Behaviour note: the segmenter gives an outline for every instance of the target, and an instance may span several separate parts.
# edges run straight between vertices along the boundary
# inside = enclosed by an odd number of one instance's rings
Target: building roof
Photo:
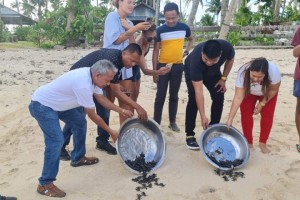
[[[36,23],[38,23],[32,19],[17,12],[7,7],[2,4],[0,4],[0,13],[1,19],[4,23],[5,24],[23,25],[32,25]]]
[[[135,6],[133,11],[131,15],[127,17],[127,18],[135,24],[145,21],[147,18],[148,17],[155,18],[155,9],[148,5],[144,3],[140,3]],[[166,21],[165,20],[164,15],[160,13],[159,17],[159,21],[162,22]]]

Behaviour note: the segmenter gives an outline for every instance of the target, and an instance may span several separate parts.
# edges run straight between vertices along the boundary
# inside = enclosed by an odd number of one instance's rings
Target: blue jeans
[[[94,96],[95,107],[96,105],[96,111],[99,116],[105,121],[105,122],[109,127],[109,120],[110,114],[109,110],[105,108],[100,104],[97,101]],[[100,144],[104,144],[104,143],[108,142],[110,136],[109,133],[108,133],[100,127],[98,125],[97,130],[98,135],[96,138],[96,142]],[[65,146],[69,145],[71,136],[72,136],[72,128],[68,125],[66,123],[63,129],[64,140],[64,144],[63,146],[65,149]],[[80,112],[83,114],[81,115],[85,115],[84,109],[82,108],[77,108],[79,113]],[[73,135],[73,141],[74,139],[75,135],[74,137]]]
[[[78,108],[72,109],[65,111],[55,111],[49,107],[43,105],[36,101],[31,101],[29,106],[29,110],[31,114],[37,121],[39,125],[43,132],[45,145],[44,158],[44,163],[43,168],[42,175],[39,179],[40,185],[45,185],[52,182],[56,180],[59,168],[60,156],[60,152],[64,142],[64,137],[60,125],[59,120],[61,120],[66,124],[71,127],[72,131],[74,135],[74,149],[71,153],[71,158],[72,162],[79,162],[84,156],[86,152],[85,148],[85,144],[87,127],[87,122],[84,115],[80,112],[78,112]]]

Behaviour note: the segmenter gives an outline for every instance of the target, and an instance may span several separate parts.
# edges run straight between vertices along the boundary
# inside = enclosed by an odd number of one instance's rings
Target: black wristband
[[[187,49],[186,51],[185,49],[184,54],[189,55],[189,51]]]

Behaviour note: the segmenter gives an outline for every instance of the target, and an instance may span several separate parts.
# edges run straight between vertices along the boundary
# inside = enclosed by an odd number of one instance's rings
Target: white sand
[[[166,184],[165,188],[156,187],[146,190],[147,195],[144,199],[164,199],[168,200],[180,199],[239,200],[243,199],[272,200],[282,200],[299,199],[300,167],[299,154],[295,148],[298,138],[294,121],[296,99],[292,96],[293,82],[292,76],[296,59],[292,57],[292,49],[268,50],[236,50],[236,60],[227,82],[227,90],[222,122],[226,120],[234,93],[234,84],[237,69],[244,63],[256,57],[264,56],[279,66],[282,73],[282,81],[272,130],[268,143],[271,153],[267,155],[261,153],[258,147],[259,127],[259,117],[255,117],[254,145],[255,150],[251,152],[250,160],[245,167],[239,170],[245,173],[245,179],[239,179],[235,182],[226,182],[220,177],[214,174],[214,167],[209,164],[199,151],[191,151],[186,148],[184,130],[185,108],[187,100],[187,93],[184,78],[181,86],[179,107],[177,121],[182,131],[178,133],[171,132],[168,128],[167,101],[163,113],[162,127],[165,132],[167,143],[167,151],[165,162],[156,172],[162,183]],[[37,193],[36,189],[42,168],[44,145],[41,131],[36,122],[30,115],[27,108],[33,91],[39,86],[49,82],[69,69],[74,62],[95,49],[59,50],[21,49],[23,50],[0,50],[0,102],[1,106],[0,125],[0,195],[15,196],[22,200],[50,199]],[[136,176],[127,170],[121,162],[118,156],[112,156],[95,149],[96,126],[89,120],[87,138],[87,156],[97,156],[101,162],[93,166],[75,168],[71,167],[69,162],[61,161],[60,170],[55,184],[67,193],[66,199],[72,200],[125,199],[132,200],[137,198],[135,189],[138,185],[131,180]],[[149,116],[153,116],[153,104],[156,90],[151,77],[143,75],[139,103],[148,110]],[[113,128],[119,129],[118,116],[112,112],[111,123]],[[206,114],[210,117],[210,98],[206,90]],[[195,135],[198,141],[202,130],[199,118]],[[233,124],[237,129],[242,130],[238,113]],[[150,53],[147,58],[150,64]]]

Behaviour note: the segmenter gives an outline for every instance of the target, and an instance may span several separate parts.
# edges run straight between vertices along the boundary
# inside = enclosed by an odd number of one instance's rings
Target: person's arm
[[[154,45],[152,57],[152,62],[153,70],[157,70],[158,58],[159,54],[160,42],[156,42],[155,40]],[[156,84],[158,80],[158,76],[156,75],[154,77],[153,75],[153,80]]]
[[[226,123],[227,127],[231,126],[234,118],[237,112],[237,111],[241,104],[244,98],[245,92],[244,88],[235,87],[235,93],[231,106],[229,115]]]
[[[281,82],[280,82],[276,84],[270,84],[270,89],[268,101],[265,96],[256,106],[254,111],[254,115],[255,114],[261,113],[260,112],[265,105],[278,93]]]
[[[107,109],[116,111],[117,112],[123,115],[124,116],[128,117],[132,117],[133,115],[133,113],[129,110],[124,109],[118,106],[111,102],[108,98],[103,95],[98,94],[94,94],[95,98],[96,98],[97,102]]]
[[[97,115],[96,111],[95,113],[95,108],[85,108],[85,111],[89,118],[96,124],[109,133],[113,140],[114,141],[116,141],[118,137],[118,135],[117,131],[111,129],[99,115]]]
[[[113,94],[113,95],[121,101],[128,105],[132,107],[136,110],[138,114],[140,119],[146,120],[148,119],[147,114],[147,113],[139,104],[134,101],[129,97],[121,91],[119,83],[110,83],[110,87]]]
[[[144,22],[138,23],[138,24],[134,26],[130,26],[126,20],[124,19],[121,20],[122,25],[126,31],[119,36],[117,40],[115,40],[114,44],[116,45],[120,44],[126,40],[127,40],[128,38],[130,43],[134,43],[134,33],[141,30],[145,30],[149,29],[151,25],[150,24],[149,22]]]
[[[234,62],[234,58],[231,58],[233,59],[227,60],[226,61],[224,65],[223,73],[221,79],[216,83],[215,87],[219,87],[218,92],[223,92],[224,94],[227,90],[226,85],[226,81],[229,74],[232,68]]]
[[[193,87],[194,87],[195,95],[196,102],[198,110],[200,114],[202,127],[205,129],[208,128],[208,120],[205,114],[204,102],[203,85],[203,81],[192,81]]]
[[[190,37],[186,38],[188,39],[187,47],[186,45],[186,50],[183,52],[187,52],[185,54],[186,57],[188,55],[192,47],[194,42],[194,39],[191,33]]]
[[[142,72],[146,75],[153,75],[151,76],[159,75],[163,75],[169,72],[170,70],[170,68],[166,67],[162,67],[158,70],[151,70],[147,68],[147,66],[146,61],[144,56],[141,56],[141,57],[139,65],[141,68]]]
[[[293,48],[293,56],[295,57],[299,57],[300,55],[300,44],[298,45]]]

